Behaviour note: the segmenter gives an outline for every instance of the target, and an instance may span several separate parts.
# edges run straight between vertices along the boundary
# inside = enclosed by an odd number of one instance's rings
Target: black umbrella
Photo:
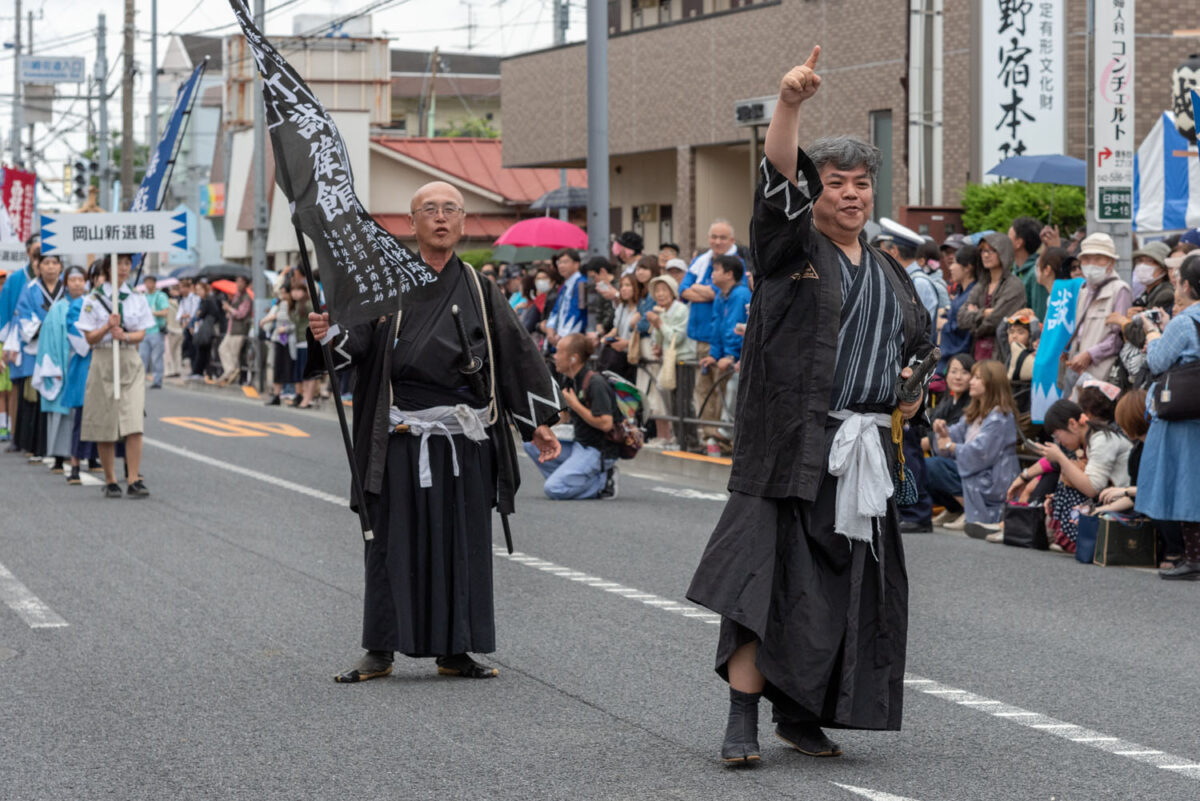
[[[586,187],[574,187],[568,186],[555,188],[541,196],[530,205],[530,210],[540,210],[582,208],[586,208],[588,199],[588,191]]]
[[[186,265],[172,270],[169,274],[170,277],[181,279],[193,279],[199,276],[199,270],[195,267],[190,265]]]
[[[199,270],[198,275],[200,277],[211,279],[230,278],[242,277],[250,280],[252,276],[250,267],[232,263],[222,263],[224,264],[207,265]]]

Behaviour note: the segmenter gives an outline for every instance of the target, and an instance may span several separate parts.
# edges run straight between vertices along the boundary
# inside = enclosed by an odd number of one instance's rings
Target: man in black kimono
[[[435,182],[418,189],[411,202],[411,215],[421,258],[439,275],[436,281],[405,294],[400,312],[342,332],[330,328],[328,315],[310,315],[310,335],[330,342],[336,369],[358,366],[354,399],[354,447],[375,538],[365,544],[364,655],[353,668],[334,677],[338,682],[356,682],[389,675],[396,650],[410,657],[435,657],[440,674],[473,678],[490,678],[498,672],[467,655],[495,651],[492,575],[491,507],[498,501],[498,480],[514,481],[516,468],[507,420],[511,417],[525,441],[532,441],[543,461],[558,457],[561,447],[548,426],[558,421],[560,394],[537,349],[494,283],[480,278],[452,252],[463,233],[465,215],[462,195],[450,184]],[[483,383],[476,388],[460,370],[465,362],[451,308],[459,308],[472,354],[483,360]]]
[[[688,597],[722,615],[716,669],[731,685],[731,708],[721,758],[733,765],[758,761],[757,706],[760,694],[772,701],[777,735],[800,752],[815,756],[841,755],[820,727],[891,730],[900,728],[907,618],[907,580],[891,481],[897,453],[891,434],[921,403],[897,404],[897,380],[912,374],[907,366],[930,350],[928,317],[903,267],[869,245],[861,231],[870,217],[880,155],[876,147],[847,136],[815,141],[807,153],[797,150],[800,104],[815,94],[821,81],[815,70],[819,47],[806,63],[785,75],[767,135],[751,228],[755,285],[743,351],[729,500],[689,588]]]

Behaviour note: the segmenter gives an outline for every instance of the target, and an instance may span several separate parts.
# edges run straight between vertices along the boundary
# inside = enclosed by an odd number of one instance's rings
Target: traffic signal
[[[93,160],[85,161],[79,158],[71,166],[71,174],[73,178],[73,197],[81,203],[86,201],[92,181],[99,175],[99,164]]]
[[[74,188],[73,192],[75,199],[81,203],[86,200],[87,194],[87,189],[90,179],[90,174],[88,168],[88,164],[81,160],[74,161],[72,172]]]

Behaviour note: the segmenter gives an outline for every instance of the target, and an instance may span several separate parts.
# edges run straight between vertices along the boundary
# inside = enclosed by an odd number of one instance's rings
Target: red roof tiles
[[[372,137],[372,142],[485,190],[501,196],[509,203],[517,205],[529,204],[545,193],[560,186],[559,170],[551,168],[502,168],[502,142],[498,139],[457,138],[389,137]],[[568,186],[586,187],[586,169],[569,169],[567,173]]]

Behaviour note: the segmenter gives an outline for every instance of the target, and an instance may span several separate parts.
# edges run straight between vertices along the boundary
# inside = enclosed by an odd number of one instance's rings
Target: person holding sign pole
[[[134,292],[127,284],[132,265],[131,254],[120,254],[117,258],[117,289],[115,293],[111,277],[111,256],[105,259],[104,274],[110,278],[86,296],[76,326],[93,349],[116,343],[119,350],[119,368],[114,372],[114,360],[102,357],[94,359],[88,374],[81,426],[81,440],[97,443],[105,478],[104,497],[119,498],[122,492],[115,475],[115,443],[124,438],[128,473],[127,496],[136,498],[150,495],[140,475],[145,394],[145,368],[137,350],[147,331],[158,326],[144,296]],[[114,380],[119,378],[120,386],[117,393]]]

